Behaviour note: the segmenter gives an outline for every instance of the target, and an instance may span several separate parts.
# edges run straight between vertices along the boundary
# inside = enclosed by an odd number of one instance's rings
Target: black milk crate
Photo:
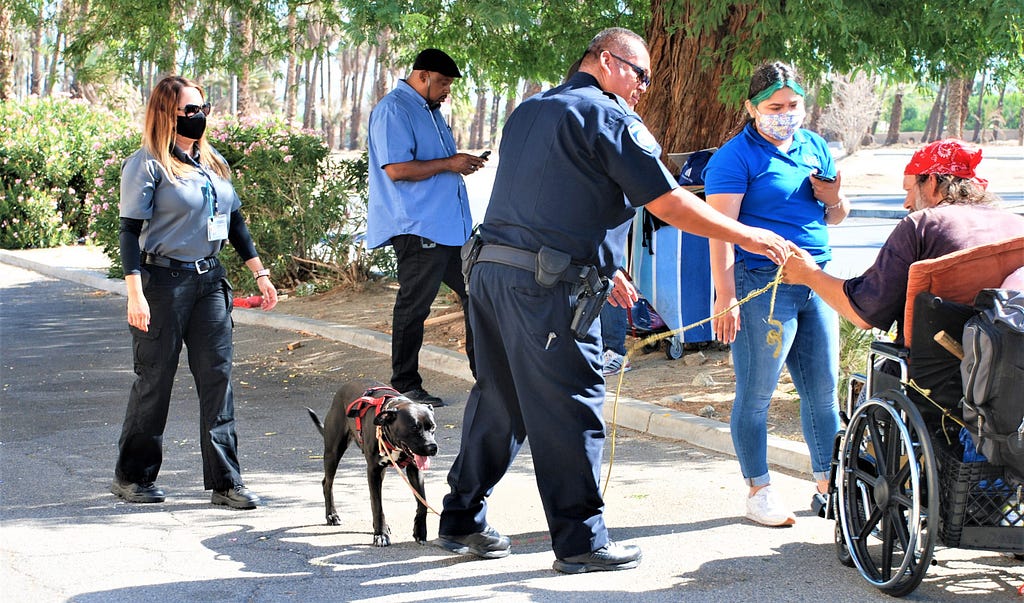
[[[940,473],[941,509],[942,521],[939,533],[940,540],[948,547],[1024,553],[1024,505],[1017,496],[1018,492],[1003,481],[1003,467],[983,462],[962,463],[962,448],[954,447],[950,450],[940,446],[935,451],[943,456]]]

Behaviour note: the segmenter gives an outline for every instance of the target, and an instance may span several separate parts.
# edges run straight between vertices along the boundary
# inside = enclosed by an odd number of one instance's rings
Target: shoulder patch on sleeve
[[[628,125],[627,130],[634,143],[643,150],[648,153],[653,153],[657,147],[657,142],[653,136],[641,121],[633,121]]]

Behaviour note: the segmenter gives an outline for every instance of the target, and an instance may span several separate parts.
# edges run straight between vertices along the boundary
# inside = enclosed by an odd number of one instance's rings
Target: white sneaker
[[[602,375],[607,376],[614,375],[631,370],[631,365],[628,357],[621,355],[610,349],[604,351],[603,360],[603,364]]]
[[[766,526],[786,526],[795,524],[796,519],[792,512],[788,511],[772,490],[769,485],[757,491],[754,495],[747,498],[746,503],[746,518]]]

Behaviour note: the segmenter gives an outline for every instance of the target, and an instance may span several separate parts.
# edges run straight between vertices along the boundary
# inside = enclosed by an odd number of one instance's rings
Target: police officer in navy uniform
[[[650,84],[650,58],[644,39],[629,30],[614,28],[600,32],[589,44],[579,71],[561,86],[527,99],[513,112],[504,128],[497,174],[470,274],[470,318],[476,339],[477,380],[467,401],[460,451],[447,478],[452,490],[445,496],[437,545],[455,553],[495,559],[510,554],[510,539],[487,524],[487,498],[529,436],[536,477],[551,535],[556,570],[567,573],[636,568],[642,555],[638,547],[611,542],[604,522],[599,473],[605,434],[602,410],[605,395],[599,323],[573,322],[576,307],[590,299],[592,270],[614,283],[610,298],[616,306],[629,307],[638,294],[609,256],[600,249],[624,250],[624,241],[607,242],[608,231],[626,235],[623,227],[640,205],[672,225],[699,235],[730,241],[781,262],[787,242],[770,231],[748,227],[723,216],[680,187],[660,160],[661,149],[631,107]]]

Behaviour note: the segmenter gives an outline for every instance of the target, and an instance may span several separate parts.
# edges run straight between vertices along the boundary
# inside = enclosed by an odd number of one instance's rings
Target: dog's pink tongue
[[[422,470],[426,470],[430,468],[430,457],[423,456],[414,454],[413,456],[416,465],[418,469]]]

